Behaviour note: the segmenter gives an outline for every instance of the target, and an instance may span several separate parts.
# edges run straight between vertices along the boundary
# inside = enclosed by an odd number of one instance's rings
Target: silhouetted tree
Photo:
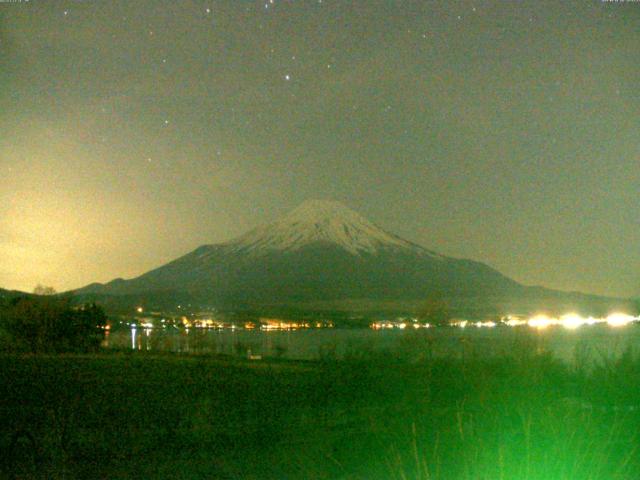
[[[33,293],[36,295],[45,296],[49,296],[54,295],[58,292],[52,287],[48,286],[43,286],[42,284],[38,284],[34,289]]]
[[[0,314],[0,326],[6,333],[15,348],[35,352],[90,351],[98,348],[104,336],[104,328],[107,323],[107,318],[102,308],[94,304],[89,304],[78,307],[72,307],[69,298],[45,297],[20,298],[12,300]]]

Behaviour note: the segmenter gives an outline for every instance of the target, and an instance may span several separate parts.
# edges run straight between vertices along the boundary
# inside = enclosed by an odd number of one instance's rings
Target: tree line
[[[56,295],[54,289],[38,286],[32,295],[9,299],[0,306],[0,333],[5,347],[14,350],[30,352],[85,352],[97,350],[104,338],[107,316],[101,307],[93,303],[76,305],[71,296]]]

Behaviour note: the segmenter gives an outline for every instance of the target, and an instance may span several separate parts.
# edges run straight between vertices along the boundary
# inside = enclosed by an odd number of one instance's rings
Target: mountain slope
[[[307,304],[362,299],[373,302],[420,301],[435,293],[449,299],[451,304],[470,305],[489,304],[488,311],[500,304],[512,306],[521,298],[529,304],[545,304],[546,300],[572,305],[595,298],[521,285],[481,262],[443,256],[385,231],[340,203],[314,200],[306,202],[287,215],[270,224],[258,227],[230,242],[202,246],[182,257],[131,280],[118,279],[106,284],[93,284],[75,292],[80,294],[124,296],[138,298],[188,299],[221,307]]]
[[[333,244],[353,254],[367,253],[374,254],[380,250],[390,248],[419,250],[437,257],[433,252],[429,252],[383,230],[352,210],[337,202],[331,201],[312,200],[304,203],[284,217],[271,224],[257,228],[227,244],[234,251],[242,251],[263,254],[269,251],[295,251],[317,242],[323,242]]]
[[[203,246],[172,262],[131,280],[116,280],[104,285],[93,284],[77,292],[124,295],[163,291],[186,292],[215,303],[254,302],[280,303],[289,301],[357,298],[388,299],[421,298],[435,290],[447,295],[485,295],[491,292],[508,292],[521,288],[518,284],[482,263],[442,256],[385,231],[336,201],[307,201],[284,217],[268,225],[259,227],[230,242]]]

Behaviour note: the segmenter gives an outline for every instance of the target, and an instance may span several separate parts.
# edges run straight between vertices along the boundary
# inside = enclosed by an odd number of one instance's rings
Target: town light
[[[630,315],[623,313],[616,312],[608,316],[606,320],[609,326],[614,327],[620,327],[625,326],[630,323],[636,320],[636,318]]]
[[[528,320],[528,326],[540,329],[544,329],[553,323],[552,319],[545,315],[538,315]]]
[[[574,313],[570,313],[565,315],[560,318],[560,323],[564,328],[572,330],[577,328],[583,325],[588,322],[584,318]]]

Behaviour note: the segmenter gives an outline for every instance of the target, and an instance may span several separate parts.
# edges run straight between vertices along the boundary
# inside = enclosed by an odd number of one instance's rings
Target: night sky
[[[256,225],[273,220],[309,198],[337,199],[386,229],[441,253],[483,261],[522,283],[619,296],[640,294],[640,4],[591,1],[376,1],[316,0],[230,1],[133,0],[0,2],[0,287],[30,290],[39,282],[63,290],[113,278],[136,276],[204,244],[229,240]]]

